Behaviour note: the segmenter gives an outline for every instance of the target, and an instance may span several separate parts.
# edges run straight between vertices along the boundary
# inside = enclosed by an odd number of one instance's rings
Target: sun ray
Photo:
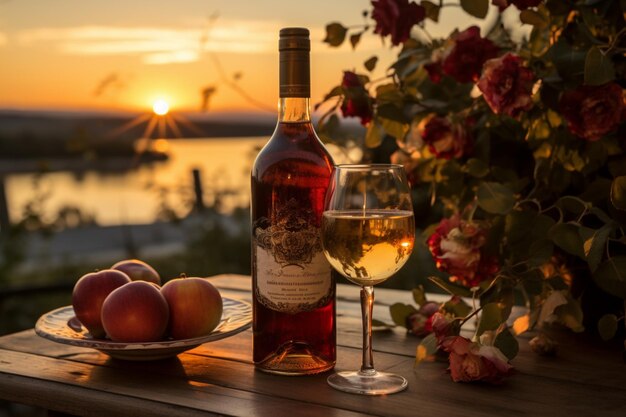
[[[143,123],[153,116],[150,114],[142,114],[131,120],[127,122],[123,125],[113,130],[106,135],[106,139],[111,139],[116,136],[120,135],[125,132],[138,125]]]
[[[182,134],[176,123],[176,122],[173,117],[166,117],[165,119],[167,124],[177,138],[181,138]]]
[[[146,138],[150,138],[157,124],[158,119],[156,116],[152,116],[149,122],[144,131],[143,137]]]
[[[166,127],[165,120],[164,116],[159,116],[158,119],[158,133],[160,138],[162,138],[166,136]]]
[[[206,136],[206,132],[204,132],[201,130],[185,117],[179,114],[175,115],[171,113],[171,116],[174,120],[175,121],[181,124],[199,136],[202,137]]]

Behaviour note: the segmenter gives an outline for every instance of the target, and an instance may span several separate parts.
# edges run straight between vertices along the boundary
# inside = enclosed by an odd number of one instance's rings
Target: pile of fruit
[[[89,273],[81,277],[74,286],[72,297],[72,304],[77,318],[89,331],[94,338],[103,338],[107,337],[116,342],[152,342],[173,339],[178,340],[199,337],[211,333],[217,326],[221,319],[223,306],[220,292],[205,279],[193,277],[184,277],[172,279],[161,287],[161,279],[157,271],[145,262],[133,259],[118,262],[109,269]]]

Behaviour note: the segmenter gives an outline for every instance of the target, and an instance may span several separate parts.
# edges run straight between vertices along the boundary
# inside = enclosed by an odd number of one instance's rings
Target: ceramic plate
[[[172,340],[144,343],[131,343],[115,342],[105,339],[94,339],[75,317],[74,311],[71,306],[62,307],[47,313],[40,317],[35,326],[35,330],[38,335],[55,342],[76,346],[96,349],[115,358],[127,360],[154,360],[167,358],[196,347],[204,343],[215,341],[234,335],[250,327],[252,318],[252,309],[249,303],[242,301],[223,297],[223,313],[219,326],[208,335],[190,339]]]

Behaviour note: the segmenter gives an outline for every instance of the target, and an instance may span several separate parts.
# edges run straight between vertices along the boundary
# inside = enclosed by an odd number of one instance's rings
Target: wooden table
[[[381,397],[366,397],[336,391],[326,384],[326,375],[303,377],[279,377],[256,371],[251,361],[251,330],[246,331],[230,338],[200,346],[175,358],[156,362],[127,362],[111,359],[95,350],[62,345],[40,338],[31,330],[0,337],[0,399],[23,403],[71,414],[108,417],[116,415],[158,416],[224,415],[233,416],[353,416],[360,415],[437,417],[458,416],[626,416],[626,365],[622,362],[620,350],[580,336],[566,336],[555,359],[538,357],[528,349],[528,337],[520,339],[521,351],[513,363],[518,373],[500,386],[453,383],[443,363],[425,363],[414,369],[414,356],[418,340],[399,329],[376,333],[374,341],[376,369],[400,373],[410,381],[408,391]],[[339,285],[338,290],[338,370],[356,369],[360,366],[361,331],[358,301],[358,286]],[[223,275],[212,278],[225,296],[250,300],[249,276]],[[378,302],[374,316],[389,321],[387,305],[394,302],[411,302],[410,292],[378,289],[376,293]]]

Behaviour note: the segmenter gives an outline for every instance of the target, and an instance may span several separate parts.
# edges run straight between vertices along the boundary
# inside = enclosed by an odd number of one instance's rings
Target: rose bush
[[[365,61],[363,70],[354,70],[325,97],[326,110],[318,126],[328,140],[339,122],[336,112],[358,117],[366,128],[363,138],[366,158],[387,159],[404,165],[411,179],[415,201],[432,203],[417,206],[416,220],[435,264],[446,275],[429,279],[453,296],[432,315],[420,313],[421,308],[397,303],[390,308],[395,324],[407,327],[409,333],[423,337],[417,350],[418,362],[438,350],[447,354],[453,380],[498,382],[511,372],[502,354],[510,360],[518,353],[516,335],[529,330],[539,331],[532,349],[545,355],[556,351],[554,343],[540,330],[559,322],[575,332],[587,329],[607,340],[625,335],[626,269],[626,114],[624,87],[626,83],[624,3],[608,0],[482,0],[451,2],[434,1],[376,0],[365,14],[375,22],[347,27],[336,21],[328,25],[325,42],[336,48],[349,38],[354,49],[367,31],[391,40],[392,48],[397,48],[397,58],[380,77],[369,77],[380,64],[376,55]],[[476,20],[440,39],[429,35],[429,22],[444,20],[446,7],[458,6]],[[516,297],[527,307],[527,313],[507,325]],[[460,330],[470,317],[476,325],[473,341],[460,337]],[[422,287],[413,291],[419,307],[427,304]],[[489,25],[473,23],[486,17],[490,9],[497,19]],[[420,219],[440,218],[434,225],[419,224]]]
[[[428,247],[436,263],[437,268],[450,274],[450,281],[459,283],[467,287],[474,287],[485,281],[490,281],[499,270],[498,259],[494,256],[486,253],[485,246],[487,239],[486,228],[478,223],[465,221],[458,213],[449,218],[444,218],[427,241]]]

